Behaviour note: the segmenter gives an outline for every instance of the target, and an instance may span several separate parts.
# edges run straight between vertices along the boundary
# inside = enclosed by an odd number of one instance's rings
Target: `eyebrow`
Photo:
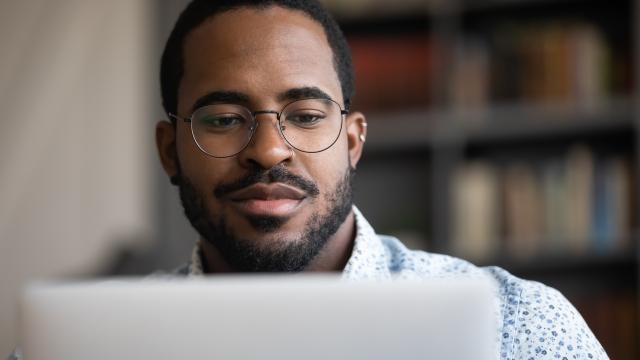
[[[192,107],[192,112],[203,106],[222,103],[229,104],[238,104],[247,105],[250,101],[250,97],[243,93],[235,91],[213,91],[197,99]],[[306,86],[304,87],[292,88],[278,95],[278,101],[282,102],[287,101],[292,101],[310,98],[318,98],[322,99],[333,100],[326,92],[317,87],[311,86]]]
[[[192,111],[194,111],[201,107],[214,104],[221,103],[246,104],[249,103],[249,96],[245,94],[239,92],[233,91],[213,91],[201,97],[196,101],[192,107]]]
[[[293,88],[286,91],[278,96],[278,100],[282,102],[289,100],[290,101],[312,98],[317,98],[329,100],[333,100],[327,93],[317,87],[301,87],[297,88]]]

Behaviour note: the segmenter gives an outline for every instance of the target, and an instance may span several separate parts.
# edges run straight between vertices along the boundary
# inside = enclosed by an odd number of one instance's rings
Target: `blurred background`
[[[522,277],[542,281],[561,290],[578,308],[612,359],[638,359],[638,153],[640,138],[637,85],[640,62],[640,11],[636,0],[348,0],[326,0],[350,41],[357,74],[357,93],[353,108],[367,114],[370,134],[356,180],[356,202],[378,232],[396,235],[410,247],[460,256],[480,265],[497,264]],[[160,104],[158,72],[161,49],[186,0],[28,0],[0,0],[0,107],[3,116],[0,143],[0,357],[15,347],[19,290],[26,282],[46,278],[83,278],[114,275],[147,274],[159,269],[168,271],[187,261],[197,236],[185,220],[176,193],[159,166],[154,147],[154,124],[164,117]]]

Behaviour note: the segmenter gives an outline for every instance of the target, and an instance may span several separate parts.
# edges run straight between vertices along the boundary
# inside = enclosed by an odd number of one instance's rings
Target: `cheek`
[[[348,138],[346,128],[343,127],[342,131],[339,138],[336,142],[330,149],[333,160],[331,163],[335,163],[335,168],[336,166],[340,176],[343,175],[346,169],[349,164],[349,149]]]
[[[178,132],[177,151],[182,173],[196,188],[200,193],[207,196],[211,195],[215,187],[222,182],[230,175],[232,167],[232,158],[218,159],[209,156],[201,151],[193,139],[189,126],[183,126]]]
[[[346,137],[342,137],[329,149],[323,152],[315,154],[309,154],[315,166],[310,170],[316,181],[321,188],[322,191],[326,194],[334,191],[338,181],[342,179],[349,165],[348,146]]]
[[[209,157],[200,150],[193,139],[191,131],[187,123],[178,128],[177,141],[177,153],[183,175],[189,178],[192,182],[196,181],[203,169],[207,168],[202,164],[205,164]]]
[[[178,155],[183,163],[189,159],[190,157],[194,156],[195,152],[199,150],[193,138],[191,130],[189,123],[180,123],[177,128],[176,139],[176,144]]]

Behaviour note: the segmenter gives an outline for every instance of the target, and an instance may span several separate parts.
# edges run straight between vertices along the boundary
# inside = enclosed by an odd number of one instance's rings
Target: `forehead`
[[[326,92],[338,101],[342,101],[340,85],[333,63],[333,55],[322,26],[302,12],[274,6],[263,9],[242,8],[221,13],[206,21],[187,36],[183,49],[184,55],[183,75],[179,90],[179,110],[185,111],[199,97],[213,91],[238,91],[246,94],[254,101],[274,99],[281,93],[293,88],[309,86],[317,87]]]

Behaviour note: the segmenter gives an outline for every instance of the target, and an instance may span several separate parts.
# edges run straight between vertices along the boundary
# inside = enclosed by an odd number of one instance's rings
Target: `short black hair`
[[[177,114],[178,89],[184,70],[183,48],[184,40],[191,31],[213,16],[231,10],[244,7],[264,9],[272,6],[276,6],[301,11],[322,25],[329,44],[333,53],[333,63],[339,79],[344,100],[344,106],[348,110],[354,93],[354,73],[350,51],[346,40],[337,23],[328,11],[317,0],[193,0],[185,9],[179,17],[168,39],[161,58],[160,79],[162,101],[164,109],[167,114]]]

